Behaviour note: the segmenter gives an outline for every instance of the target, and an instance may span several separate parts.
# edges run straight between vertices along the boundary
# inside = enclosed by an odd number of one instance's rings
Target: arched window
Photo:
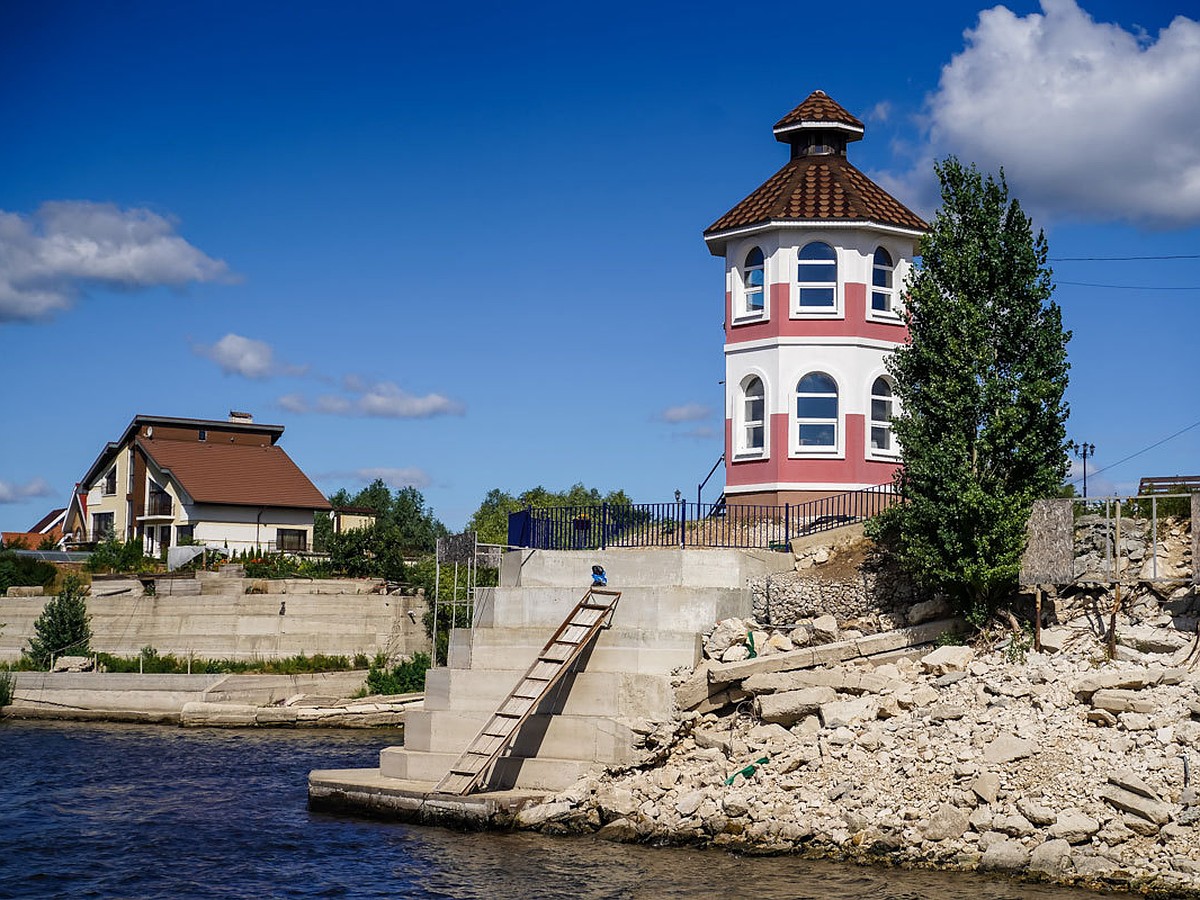
[[[813,242],[803,247],[799,252],[798,271],[799,294],[798,303],[801,310],[818,311],[833,311],[836,307],[837,267],[837,254],[830,245],[822,242]]]
[[[764,308],[764,256],[760,248],[755,247],[747,254],[743,268],[743,300],[742,313],[747,315],[760,314]]]
[[[821,373],[809,373],[800,379],[797,386],[797,440],[800,448],[837,448],[838,411],[838,392],[836,382],[828,375]]]
[[[872,451],[883,453],[893,453],[897,450],[894,445],[891,422],[894,412],[894,399],[890,383],[885,377],[879,377],[873,382],[871,390],[870,447]]]
[[[752,375],[743,382],[741,394],[739,450],[746,453],[762,453],[765,447],[765,391],[761,379]]]
[[[894,266],[892,258],[884,248],[878,247],[874,253],[873,264],[872,295],[871,306],[873,310],[883,312],[893,312],[893,286]]]

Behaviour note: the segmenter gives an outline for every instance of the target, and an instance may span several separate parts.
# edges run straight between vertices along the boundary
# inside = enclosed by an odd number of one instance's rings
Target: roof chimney
[[[232,423],[243,424],[253,424],[253,417],[251,413],[242,411],[229,410],[228,421]]]

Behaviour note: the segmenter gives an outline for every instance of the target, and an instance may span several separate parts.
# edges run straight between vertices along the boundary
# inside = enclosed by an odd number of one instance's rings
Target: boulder
[[[926,672],[936,675],[943,675],[953,672],[965,672],[967,667],[974,658],[974,651],[971,647],[948,645],[938,648],[921,659],[921,664]]]
[[[750,658],[750,650],[745,644],[732,644],[723,651],[720,655],[721,662],[726,663],[743,661]]]
[[[969,827],[968,817],[964,811],[948,803],[944,803],[926,820],[920,823],[919,828],[924,838],[930,841],[941,841],[961,837]]]
[[[989,871],[1018,871],[1026,868],[1030,861],[1030,853],[1019,841],[1009,840],[1002,840],[990,845],[981,857],[979,864],[980,870]]]
[[[1042,874],[1054,879],[1062,879],[1074,869],[1071,854],[1071,845],[1064,839],[1052,839],[1041,844],[1033,850],[1029,863],[1029,868],[1031,872]]]
[[[1163,803],[1134,793],[1110,783],[1101,788],[1099,796],[1114,807],[1155,826],[1160,827],[1170,820],[1170,809]],[[1127,821],[1126,824],[1132,827],[1131,823]]]
[[[993,773],[988,772],[980,775],[972,782],[971,789],[980,799],[989,804],[994,804],[997,800],[1000,783],[999,777]]]
[[[879,700],[871,696],[864,696],[854,700],[841,700],[822,704],[819,709],[819,714],[824,727],[836,729],[874,720],[878,717],[880,706]]]
[[[917,603],[910,607],[907,613],[908,624],[915,625],[920,624],[949,616],[951,611],[947,602],[942,599],[935,599]]]
[[[544,803],[522,809],[516,817],[516,826],[524,828],[534,828],[570,813],[573,808],[570,803],[562,802]]]
[[[747,632],[746,626],[742,619],[731,618],[720,621],[712,633],[705,642],[705,650],[710,657],[719,658],[731,645],[743,643]]]
[[[1067,809],[1058,815],[1055,824],[1049,828],[1049,836],[1053,839],[1060,839],[1070,844],[1078,844],[1086,842],[1100,830],[1100,823],[1095,819],[1075,809]]]
[[[93,658],[84,656],[60,656],[55,659],[51,671],[56,673],[61,672],[71,673],[88,672],[93,670]]]
[[[820,643],[829,643],[837,641],[839,637],[839,631],[836,620],[833,615],[823,615],[814,620],[812,629],[813,639]]]
[[[1121,689],[1100,689],[1093,693],[1091,699],[1093,707],[1106,710],[1115,714],[1127,712],[1150,713],[1154,711],[1155,705],[1150,699],[1133,690]]]
[[[832,688],[819,686],[793,691],[788,691],[760,696],[755,698],[755,712],[764,722],[791,725],[810,715],[817,713],[821,706],[835,701],[838,695]]]
[[[1033,742],[1010,734],[1001,734],[983,748],[983,759],[990,764],[999,765],[1027,757],[1033,754],[1034,750]]]

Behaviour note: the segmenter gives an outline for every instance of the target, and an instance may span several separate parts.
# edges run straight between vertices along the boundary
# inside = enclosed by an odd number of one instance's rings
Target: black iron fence
[[[694,547],[783,549],[793,537],[827,530],[869,519],[897,500],[890,483],[858,491],[849,492],[799,504],[778,506],[737,504],[723,501],[713,504],[682,501],[664,503],[532,508],[509,514],[508,545],[537,549],[590,550],[617,547]]]

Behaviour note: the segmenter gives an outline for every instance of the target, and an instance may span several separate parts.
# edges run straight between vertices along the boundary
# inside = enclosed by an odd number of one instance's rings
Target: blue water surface
[[[309,813],[305,781],[311,768],[373,767],[380,748],[399,742],[393,731],[259,730],[199,730],[160,726],[0,721],[0,898],[479,898],[485,900],[512,898],[752,898],[756,900],[1032,900],[1087,897],[1081,892],[1018,885],[970,876],[885,870],[783,858],[743,858],[720,852],[616,845],[589,838],[550,838],[523,833],[471,833]]]

